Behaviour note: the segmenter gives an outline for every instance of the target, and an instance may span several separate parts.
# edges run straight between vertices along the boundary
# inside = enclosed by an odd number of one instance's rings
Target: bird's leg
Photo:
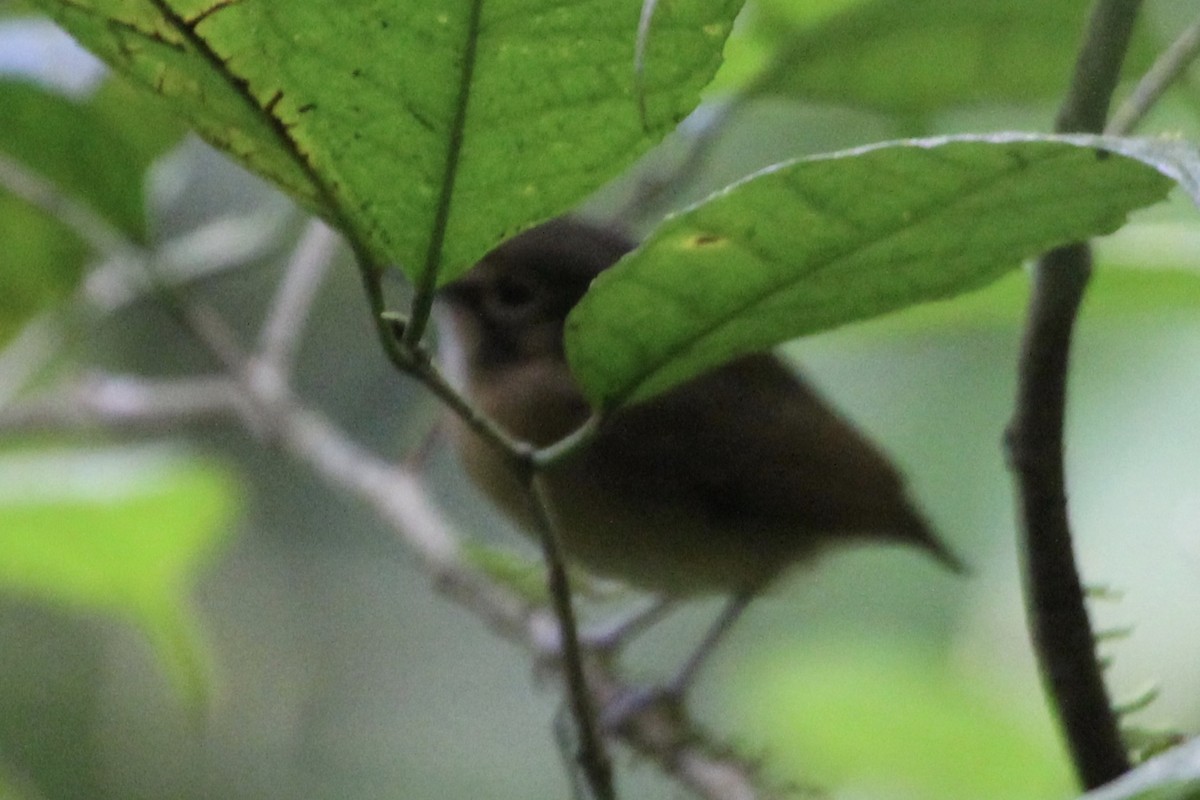
[[[584,643],[590,648],[606,653],[616,652],[627,643],[661,620],[675,607],[675,603],[668,597],[660,595],[655,597],[649,605],[616,619],[604,621],[595,627],[584,632]]]
[[[611,702],[603,709],[600,717],[601,725],[610,730],[617,730],[633,716],[653,705],[660,703],[677,707],[682,706],[683,700],[705,662],[744,611],[754,596],[754,592],[744,591],[733,596],[710,627],[700,642],[671,680],[664,684],[631,691]]]
[[[673,678],[666,686],[669,693],[681,699],[690,687],[702,666],[747,607],[754,595],[750,592],[740,592],[731,598],[707,632],[704,637]]]

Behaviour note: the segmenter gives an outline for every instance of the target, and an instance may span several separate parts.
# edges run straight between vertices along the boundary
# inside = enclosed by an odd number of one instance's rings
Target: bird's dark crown
[[[499,366],[541,356],[562,357],[562,326],[569,311],[579,302],[592,280],[634,247],[633,242],[614,230],[571,218],[556,218],[500,244],[459,280],[444,287],[443,296],[458,314],[467,316],[475,327],[476,366]]]

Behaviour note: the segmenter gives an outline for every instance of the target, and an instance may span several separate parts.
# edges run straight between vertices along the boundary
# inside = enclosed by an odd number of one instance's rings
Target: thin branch
[[[57,185],[28,170],[18,162],[0,153],[0,186],[68,226],[90,247],[97,252],[110,256],[125,251],[128,247],[125,237],[102,217],[86,205],[60,190]]]
[[[744,91],[723,103],[709,103],[693,114],[679,130],[679,135],[687,137],[686,151],[675,164],[665,166],[658,170],[649,171],[636,182],[630,197],[613,216],[617,219],[628,221],[648,218],[674,201],[688,188],[701,173],[703,165],[731,121],[743,108],[749,97]]]
[[[1132,93],[1118,108],[1107,125],[1105,132],[1114,135],[1130,134],[1171,85],[1181,78],[1200,53],[1200,18],[1196,18],[1183,32],[1159,57],[1139,82]]]
[[[92,428],[148,430],[166,428],[188,422],[210,421],[244,413],[246,407],[243,396],[234,383],[224,377],[209,377],[172,380],[148,380],[131,376],[115,376],[93,372],[42,395],[0,406],[0,433],[54,432]]]
[[[43,313],[25,324],[15,338],[0,350],[0,408],[18,396],[57,355],[65,342],[59,314]]]
[[[181,295],[170,287],[162,287],[162,291],[170,306],[171,311],[177,315],[184,326],[231,374],[238,375],[247,369],[247,355],[232,328],[209,306]]]
[[[1047,252],[1034,267],[1032,295],[1020,360],[1015,414],[1007,436],[1010,463],[1017,482],[1021,526],[1026,610],[1039,666],[1067,740],[1077,774],[1087,788],[1098,786],[1127,771],[1129,763],[1095,653],[1095,642],[1072,549],[1066,498],[1063,444],[1068,366],[1074,323],[1090,273],[1091,257],[1087,243],[1076,243]],[[1140,4],[1134,0],[1098,0],[1093,9],[1068,94],[1055,123],[1058,132],[1097,132],[1101,131]]]
[[[128,305],[156,288],[156,284],[147,278],[147,274],[157,275],[161,282],[173,285],[184,284],[240,267],[266,255],[281,243],[283,234],[289,226],[285,224],[297,214],[294,207],[281,201],[269,202],[262,208],[248,215],[240,214],[213,220],[156,245],[153,251],[144,254],[127,242],[128,250],[106,260],[89,271],[82,290],[89,302],[103,312],[110,313]]]
[[[307,320],[321,284],[333,259],[339,240],[336,234],[323,222],[314,218],[309,223],[284,270],[284,274],[261,327],[254,367],[261,379],[285,383],[293,368],[295,359]]]
[[[584,667],[584,656],[573,606],[573,595],[560,536],[549,511],[547,500],[537,481],[538,471],[532,460],[528,460],[520,474],[531,506],[544,562],[547,568],[547,583],[555,618],[559,621],[561,655],[567,687],[567,698],[579,730],[578,762],[595,796],[599,798],[616,798],[611,760],[601,737],[595,700],[589,688]]]

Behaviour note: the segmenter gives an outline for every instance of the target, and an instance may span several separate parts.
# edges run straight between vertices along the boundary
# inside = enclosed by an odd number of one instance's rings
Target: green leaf
[[[739,714],[756,739],[754,745],[772,753],[772,767],[790,778],[839,787],[839,795],[874,797],[881,788],[884,796],[921,798],[925,800],[1001,800],[1065,797],[1074,783],[1052,729],[1034,702],[1023,710],[1012,703],[1010,689],[987,685],[986,675],[964,676],[933,656],[894,640],[857,641],[826,637],[805,643],[803,650],[782,651],[758,656],[739,666],[739,677],[732,689],[737,695]]]
[[[169,98],[207,140],[232,154],[334,222],[379,263],[398,263],[414,279],[440,267],[439,280],[452,280],[504,236],[565,210],[646,151],[697,104],[699,93],[715,71],[740,0],[682,0],[658,5],[645,62],[646,117],[644,125],[635,93],[634,50],[642,0],[602,0],[552,5],[538,0],[463,0],[453,3],[316,0],[168,1],[42,0],[39,4],[101,58]]]
[[[187,132],[187,128],[161,97],[136,84],[119,74],[110,75],[89,98],[89,106],[123,137],[144,169],[149,167],[154,160],[179,143]]]
[[[830,13],[823,3],[815,15],[807,0],[771,0],[751,23],[747,37],[769,52],[764,70],[749,82],[755,92],[911,114],[983,102],[1028,102],[1057,97],[1065,89],[1092,0],[877,0],[854,3],[840,13]],[[1148,42],[1138,39],[1129,58],[1129,67],[1148,65],[1153,54]]]
[[[1147,164],[1096,149],[1099,138],[1009,135],[906,141],[785,163],[761,172],[664,222],[640,248],[600,276],[568,318],[565,333],[567,354],[575,374],[594,405],[606,409],[647,398],[742,354],[765,349],[792,338],[980,288],[1015,268],[1024,259],[1059,244],[1111,232],[1121,225],[1130,210],[1164,199],[1172,182]],[[1170,169],[1181,175],[1191,167],[1182,156]]]
[[[18,450],[0,455],[0,591],[47,601],[71,610],[112,614],[137,624],[150,639],[190,707],[201,708],[207,692],[207,673],[202,646],[186,602],[190,580],[223,535],[232,511],[232,481],[220,471],[159,450],[145,448],[137,450]]]
[[[1085,794],[1080,800],[1200,800],[1200,740],[1194,739],[1148,761],[1110,784]]]
[[[22,201],[0,192],[0,288],[0,347],[4,346],[32,317],[68,297],[78,284],[89,249],[65,226]]]
[[[132,240],[142,243],[146,238],[143,181],[144,165],[125,140],[89,107],[30,83],[0,79],[0,154],[20,164],[25,170],[51,183],[61,192],[85,204]]]

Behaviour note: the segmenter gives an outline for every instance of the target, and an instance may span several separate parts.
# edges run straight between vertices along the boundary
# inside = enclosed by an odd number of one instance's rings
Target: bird
[[[707,653],[747,604],[785,573],[837,545],[883,543],[914,546],[956,573],[964,569],[961,560],[939,539],[908,497],[902,477],[881,451],[825,401],[797,371],[771,352],[742,356],[645,401],[607,413],[582,446],[538,476],[539,487],[568,562],[674,602],[715,594],[730,598],[725,612],[673,684],[681,691]],[[538,449],[552,445],[581,427],[594,413],[567,362],[563,339],[565,319],[597,276],[635,248],[636,242],[614,226],[568,216],[547,221],[501,243],[460,278],[441,289],[440,334],[444,356],[467,398],[511,437]],[[458,418],[450,422],[450,436],[470,478],[521,529],[536,531],[526,488],[510,466],[512,461]]]

